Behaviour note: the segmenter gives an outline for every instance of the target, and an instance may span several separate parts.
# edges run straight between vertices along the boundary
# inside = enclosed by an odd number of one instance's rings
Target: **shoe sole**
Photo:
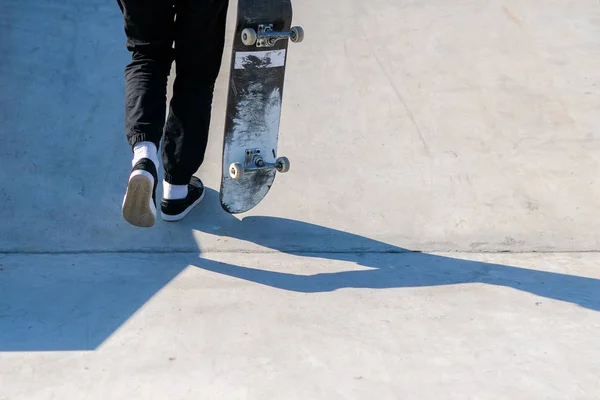
[[[154,225],[156,221],[156,208],[152,199],[153,188],[154,184],[154,179],[151,173],[143,170],[139,170],[133,172],[130,176],[122,207],[122,214],[126,221],[135,226],[142,227],[150,227]]]
[[[204,190],[199,198],[181,213],[176,215],[172,215],[164,214],[161,210],[161,216],[164,221],[169,222],[175,222],[180,220],[186,217],[191,211],[194,208],[202,201],[205,195],[206,191],[207,190]]]

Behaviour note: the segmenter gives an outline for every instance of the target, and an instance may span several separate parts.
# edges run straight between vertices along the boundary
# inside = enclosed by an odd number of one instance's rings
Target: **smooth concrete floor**
[[[0,302],[3,328],[0,332],[0,370],[2,399],[102,399],[108,398],[163,399],[182,398],[223,399],[597,399],[600,368],[600,263],[596,255],[406,254],[226,254],[213,255],[156,254],[14,255],[1,258]]]
[[[197,173],[209,188],[205,202],[184,221],[141,230],[128,225],[119,214],[131,160],[124,134],[124,68],[129,59],[117,2],[98,0],[0,0],[0,309],[0,399],[486,399],[600,399],[600,185],[597,176],[600,169],[600,8],[595,0],[412,1],[406,0],[296,0],[294,24],[304,26],[306,41],[290,45],[279,151],[291,159],[292,171],[278,177],[268,197],[253,211],[236,217],[225,213],[218,203],[222,138],[235,3],[231,2],[224,64],[215,91],[211,136],[205,163]]]

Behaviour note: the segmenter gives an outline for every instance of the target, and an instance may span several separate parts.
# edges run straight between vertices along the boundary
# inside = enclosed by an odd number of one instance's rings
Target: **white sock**
[[[133,167],[139,160],[143,158],[147,158],[153,161],[158,170],[158,157],[157,153],[158,151],[155,144],[148,141],[143,141],[145,142],[140,142],[135,145],[133,150],[134,156],[132,163]]]
[[[188,185],[173,185],[163,180],[163,198],[170,200],[182,199],[188,196]]]

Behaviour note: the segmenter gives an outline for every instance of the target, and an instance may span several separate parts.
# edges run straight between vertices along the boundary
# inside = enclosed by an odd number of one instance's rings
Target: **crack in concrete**
[[[396,254],[400,255],[413,254],[428,254],[432,255],[441,254],[499,254],[508,255],[513,254],[517,255],[536,254],[542,255],[549,254],[600,254],[600,250],[557,250],[551,251],[547,250],[535,251],[537,250],[509,251],[500,250],[492,251],[444,250],[444,251],[437,250],[433,251],[421,250],[367,250],[331,251],[315,249],[293,250],[246,250],[242,249],[226,250],[221,251],[217,250],[205,250],[201,251],[181,250],[166,250],[155,249],[151,250],[108,250],[104,251],[94,250],[62,251],[49,252],[47,251],[8,251],[0,252],[0,257],[18,255],[79,255],[130,254],[144,254],[148,255],[157,254],[187,254],[191,255],[226,254],[254,254],[258,255],[271,254],[275,255],[286,254],[292,255],[299,254],[355,254],[359,255],[382,254]]]

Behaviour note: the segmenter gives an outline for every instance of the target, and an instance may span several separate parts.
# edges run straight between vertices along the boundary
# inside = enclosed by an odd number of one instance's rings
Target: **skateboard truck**
[[[238,162],[230,164],[229,172],[232,179],[237,180],[241,178],[245,173],[250,172],[267,169],[273,169],[273,168],[282,173],[288,172],[290,168],[290,163],[287,157],[278,157],[274,163],[265,162],[258,149],[247,149],[246,152],[244,165]]]
[[[290,32],[277,32],[273,31],[273,25],[269,24],[266,25],[262,24],[258,26],[258,31],[251,28],[247,28],[242,31],[241,36],[243,44],[247,46],[266,47],[273,47],[277,41],[282,40],[289,39],[294,43],[299,43],[303,41],[304,37],[304,32],[302,28],[297,26],[291,28]]]

